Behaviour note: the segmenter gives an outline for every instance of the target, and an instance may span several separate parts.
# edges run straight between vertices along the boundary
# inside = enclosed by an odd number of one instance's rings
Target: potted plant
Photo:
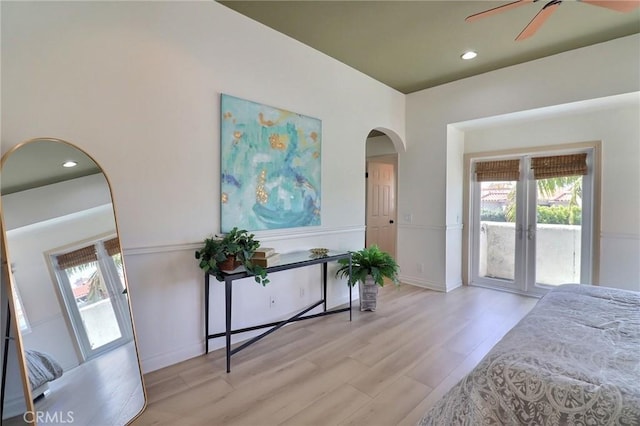
[[[258,265],[252,263],[251,259],[258,247],[260,247],[260,242],[255,239],[255,235],[250,233],[246,230],[239,230],[236,226],[232,230],[222,236],[218,236],[210,237],[205,239],[203,248],[195,252],[195,258],[200,260],[199,267],[208,273],[212,274],[220,281],[224,280],[224,271],[231,271],[239,266],[243,266],[248,273],[254,276],[255,281],[263,285],[269,284],[266,269]]]
[[[360,311],[375,311],[377,302],[378,286],[383,287],[385,279],[390,279],[397,286],[399,282],[398,274],[399,270],[399,266],[390,254],[380,250],[378,246],[374,245],[351,253],[351,271],[349,272],[349,259],[342,259],[338,261],[340,265],[336,273],[336,277],[347,277],[349,285],[359,284],[360,300]]]

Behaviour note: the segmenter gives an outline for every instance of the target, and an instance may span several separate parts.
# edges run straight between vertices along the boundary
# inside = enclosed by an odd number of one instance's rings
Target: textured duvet
[[[483,359],[478,366],[445,395],[420,421],[420,425],[640,425],[640,293],[595,286],[567,284],[550,291]]]
[[[25,356],[27,363],[29,375],[29,381],[32,390],[63,375],[63,368],[49,355],[35,350],[25,350]]]

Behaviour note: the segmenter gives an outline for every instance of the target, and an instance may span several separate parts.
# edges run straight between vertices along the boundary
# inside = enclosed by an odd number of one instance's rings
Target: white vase
[[[364,284],[361,280],[359,283],[360,305],[360,311],[375,311],[376,309],[377,302],[378,286],[370,275],[366,277]]]

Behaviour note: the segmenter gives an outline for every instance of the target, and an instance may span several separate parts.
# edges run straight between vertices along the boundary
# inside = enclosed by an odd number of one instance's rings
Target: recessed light
[[[71,168],[77,166],[78,163],[75,161],[70,160],[63,163],[62,166],[66,168]]]
[[[461,55],[461,58],[464,60],[469,60],[475,58],[477,55],[478,54],[474,51],[467,51]]]

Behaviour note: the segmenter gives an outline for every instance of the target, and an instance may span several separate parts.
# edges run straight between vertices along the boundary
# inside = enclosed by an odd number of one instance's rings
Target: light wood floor
[[[29,413],[25,419],[31,421],[39,412],[44,420],[38,424],[57,425],[68,424],[100,426],[107,425],[122,425],[139,412],[144,403],[143,393],[134,345],[131,341],[67,371],[59,378],[49,383],[49,389],[45,395],[35,401],[35,414]],[[20,415],[9,419],[2,419],[2,426],[16,426],[30,424]]]
[[[146,410],[132,425],[234,425],[253,426],[282,425],[414,425],[428,408],[479,362],[491,347],[533,307],[537,299],[475,287],[463,287],[446,294],[403,285],[398,288],[389,285],[381,289],[377,312],[359,312],[356,308],[351,324],[346,313],[296,323],[276,332],[232,357],[231,373],[225,373],[224,349],[147,374],[145,378],[149,402]]]

